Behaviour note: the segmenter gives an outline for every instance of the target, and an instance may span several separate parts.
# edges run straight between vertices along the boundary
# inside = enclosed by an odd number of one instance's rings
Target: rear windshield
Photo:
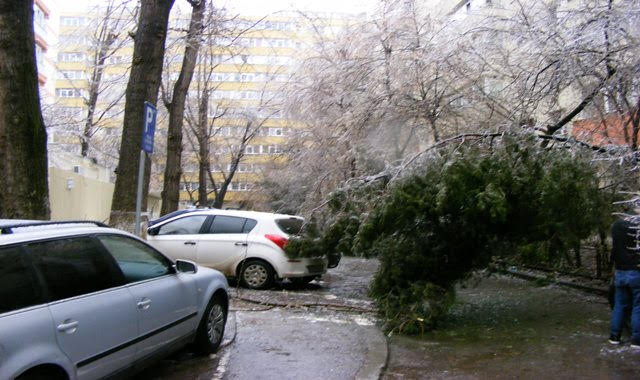
[[[278,226],[281,230],[287,234],[292,235],[298,235],[300,232],[304,222],[304,220],[299,218],[288,218],[284,219],[276,219],[275,221]]]

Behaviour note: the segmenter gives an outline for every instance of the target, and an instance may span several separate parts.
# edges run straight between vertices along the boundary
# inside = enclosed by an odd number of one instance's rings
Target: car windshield
[[[281,230],[287,234],[292,235],[298,235],[302,228],[305,219],[292,217],[291,218],[281,219],[276,219],[275,221],[277,225]]]

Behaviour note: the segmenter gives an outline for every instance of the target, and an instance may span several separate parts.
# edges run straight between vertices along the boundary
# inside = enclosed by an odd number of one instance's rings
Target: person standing
[[[617,345],[621,343],[621,333],[627,315],[631,312],[631,347],[640,349],[640,252],[637,239],[639,225],[628,219],[619,219],[612,225],[612,247],[611,258],[615,268],[614,280],[615,290],[615,301],[611,319],[609,343]]]

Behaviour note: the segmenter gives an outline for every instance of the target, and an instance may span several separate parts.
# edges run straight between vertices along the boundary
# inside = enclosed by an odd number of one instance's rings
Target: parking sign
[[[155,106],[150,103],[145,101],[144,106],[144,125],[142,141],[141,145],[141,149],[150,154],[153,153],[154,137],[156,121],[157,110]]]

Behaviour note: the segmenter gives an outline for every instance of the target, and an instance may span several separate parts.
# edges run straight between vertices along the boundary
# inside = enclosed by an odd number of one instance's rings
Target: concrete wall
[[[61,169],[54,167],[49,167],[49,187],[51,211],[51,220],[65,220],[74,219],[103,221],[104,222],[108,221],[113,193],[115,184],[85,177],[75,172]]]

